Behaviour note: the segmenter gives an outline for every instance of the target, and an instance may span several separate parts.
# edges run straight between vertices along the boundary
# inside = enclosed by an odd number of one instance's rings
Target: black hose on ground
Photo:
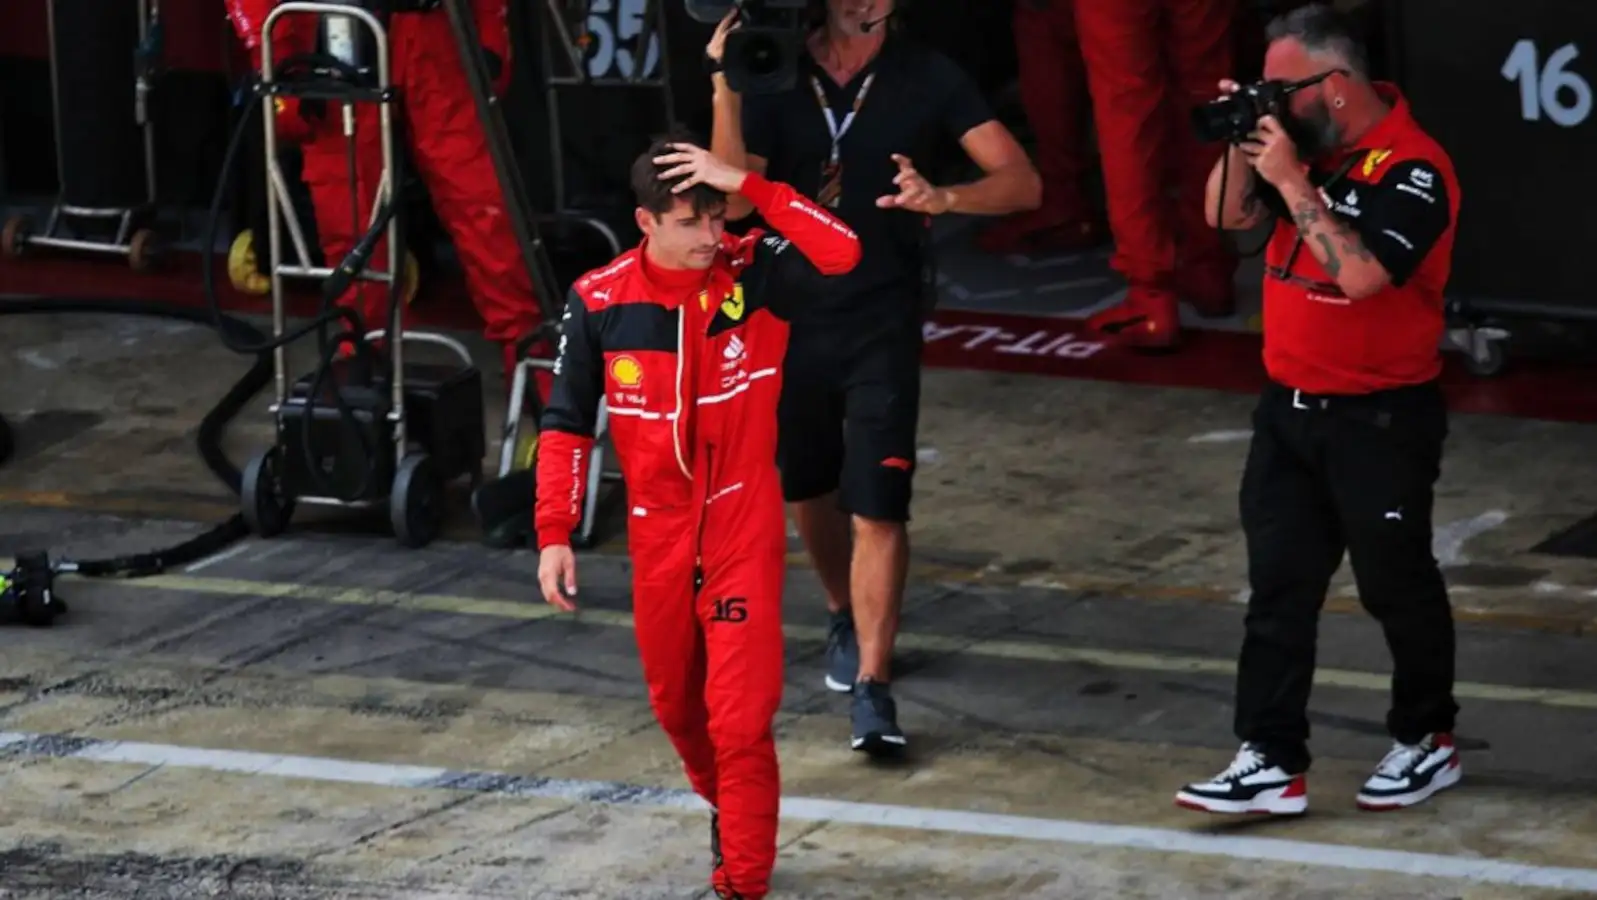
[[[217,329],[229,347],[243,342],[264,343],[267,337],[250,323],[212,311],[202,311],[169,305],[113,298],[48,298],[0,294],[0,315],[58,314],[119,315],[184,321]],[[241,513],[202,534],[171,548],[133,555],[68,563],[61,569],[90,577],[139,577],[159,574],[174,566],[187,564],[215,553],[249,534]],[[226,427],[253,397],[270,383],[273,373],[270,350],[258,352],[254,364],[201,420],[196,439],[197,448],[207,467],[235,496],[241,491],[241,469],[227,458],[221,443]]]
[[[320,363],[305,400],[307,421],[313,416],[317,396],[329,379],[338,346],[352,344],[357,365],[368,373],[374,368],[371,348],[364,339],[365,326],[358,313],[326,301],[317,317],[273,339],[248,323],[222,313],[216,282],[214,252],[220,230],[224,202],[252,116],[259,115],[264,95],[253,90],[227,145],[201,243],[201,273],[206,310],[115,298],[70,298],[0,295],[0,315],[45,314],[124,315],[178,320],[212,327],[229,350],[256,358],[254,364],[201,421],[196,442],[206,465],[236,496],[242,492],[242,470],[225,456],[220,441],[227,425],[274,376],[273,350],[317,332],[322,344]],[[57,562],[54,570],[101,578],[151,576],[210,555],[249,535],[249,529],[241,512],[203,534],[165,550],[105,559]],[[338,389],[331,391],[340,418],[368,458],[366,482],[375,475],[377,446],[373,448]],[[310,438],[312,429],[305,428],[303,446],[312,478],[322,479]],[[0,418],[0,465],[12,454],[12,438],[8,424]],[[284,63],[286,73],[326,62],[319,57],[295,58]],[[345,274],[361,267],[364,261],[346,259],[334,270]],[[336,322],[344,328],[329,337],[326,330]],[[365,482],[354,494],[363,496],[368,486]]]

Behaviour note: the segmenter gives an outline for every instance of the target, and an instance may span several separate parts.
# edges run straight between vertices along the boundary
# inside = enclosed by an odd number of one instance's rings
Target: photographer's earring
[[[1333,108],[1340,109],[1345,106],[1345,99],[1341,97],[1335,97],[1332,102]]]

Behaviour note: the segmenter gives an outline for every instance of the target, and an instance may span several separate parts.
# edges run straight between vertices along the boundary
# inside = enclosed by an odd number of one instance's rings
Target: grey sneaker
[[[831,613],[826,650],[827,673],[825,679],[826,688],[839,693],[851,693],[859,670],[859,650],[857,637],[851,612]]]
[[[896,722],[896,704],[892,697],[888,684],[866,679],[854,684],[851,708],[852,735],[851,748],[878,757],[895,755],[907,746],[907,738]]]

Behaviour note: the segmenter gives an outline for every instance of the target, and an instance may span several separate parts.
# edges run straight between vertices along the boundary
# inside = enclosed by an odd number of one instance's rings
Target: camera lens
[[[751,74],[757,76],[767,76],[775,73],[782,65],[784,56],[781,46],[772,39],[762,36],[758,39],[747,41],[742,56],[743,67]]]

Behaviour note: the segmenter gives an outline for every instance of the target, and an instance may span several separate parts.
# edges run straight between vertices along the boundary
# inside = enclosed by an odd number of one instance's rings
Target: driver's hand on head
[[[668,152],[653,159],[654,164],[667,167],[658,176],[661,181],[682,181],[673,188],[673,192],[679,194],[699,184],[704,184],[729,195],[740,191],[748,174],[746,170],[730,165],[703,148],[685,143],[668,144]]]
[[[544,600],[551,605],[568,612],[574,612],[577,606],[568,598],[576,596],[577,589],[575,556],[569,545],[552,545],[543,549],[540,554],[538,574],[540,589]]]

